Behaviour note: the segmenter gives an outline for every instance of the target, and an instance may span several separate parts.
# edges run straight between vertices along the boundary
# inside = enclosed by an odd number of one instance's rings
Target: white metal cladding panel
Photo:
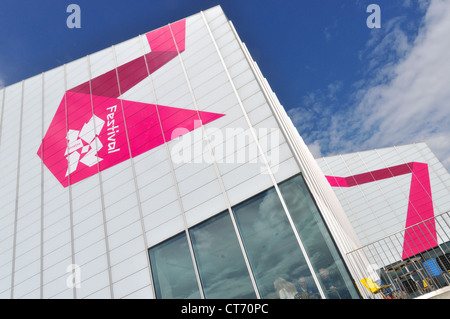
[[[89,276],[85,280],[82,276],[80,287],[77,290],[77,298],[86,298],[93,294],[94,294],[109,286],[109,276],[108,271],[105,270],[100,272],[99,270],[94,267],[99,266],[103,268],[104,265],[89,264],[85,264],[82,268],[82,275],[83,277],[86,271],[92,271],[94,268],[96,272],[99,271],[99,272]],[[109,291],[105,291],[103,298],[111,298]]]
[[[142,233],[142,229],[141,220],[133,222],[133,223],[110,235],[109,240],[110,249],[114,252],[114,249],[118,249],[132,240],[137,239],[144,242],[144,240]],[[133,259],[128,258],[128,259],[117,257],[117,263],[114,261],[111,262],[113,268],[120,264],[123,272],[119,277],[117,271],[112,273],[113,286],[114,290],[114,298],[121,298],[118,296],[116,296],[116,289],[115,284],[120,281],[125,280],[122,278],[133,274],[135,270],[133,263]],[[146,258],[142,257],[143,255],[141,253],[141,263],[147,263]],[[149,270],[146,264],[145,269],[147,275],[149,281]]]
[[[187,20],[186,51],[181,54],[182,62],[192,91],[195,104],[201,111],[224,113],[225,116],[205,126],[205,135],[212,140],[213,145],[209,145],[195,138],[193,150],[199,145],[200,154],[196,153],[192,155],[194,162],[201,162],[194,165],[202,169],[202,173],[188,177],[185,183],[182,179],[189,173],[192,164],[175,164],[177,178],[180,184],[180,192],[183,197],[183,203],[188,216],[193,216],[189,210],[194,209],[198,210],[199,206],[210,207],[210,212],[202,214],[207,217],[215,214],[227,208],[220,196],[221,190],[214,166],[210,164],[209,158],[210,146],[215,146],[214,150],[215,158],[219,172],[223,175],[223,167],[228,170],[228,165],[223,163],[224,143],[215,144],[215,140],[218,136],[224,141],[227,137],[225,129],[245,128],[249,125],[244,121],[242,111],[235,96],[218,54],[201,15]],[[183,136],[183,138],[195,137],[197,131],[192,134]],[[173,149],[178,141],[173,141],[168,145]],[[190,185],[191,192],[183,196],[188,189],[185,185]],[[214,100],[214,96],[219,97],[227,97],[223,100]],[[207,200],[215,202],[214,206],[208,205]],[[197,30],[191,37],[190,28]],[[204,191],[209,192],[206,197]],[[224,204],[219,205],[218,201]],[[192,42],[194,38],[196,42]]]
[[[419,143],[414,145],[418,153],[422,155],[423,161],[429,165],[430,180],[432,187],[432,193],[434,206],[435,210],[435,214],[442,214],[450,211],[450,202],[448,199],[450,195],[450,175],[443,165],[439,161],[436,157],[431,151],[425,143]]]
[[[174,183],[175,181],[167,147],[163,145],[146,153],[139,155],[136,159],[136,169],[143,214],[147,241],[150,246],[170,237],[185,229],[177,188]],[[183,70],[179,58],[175,57],[160,69],[151,74],[146,81],[147,85],[142,87],[145,92],[150,92],[145,102],[172,107],[195,110]],[[127,96],[132,100],[140,100],[136,96],[143,94]],[[128,92],[132,93],[137,92],[135,88]],[[148,287],[141,290],[148,291]],[[141,42],[146,41],[145,36]]]
[[[110,254],[121,246],[134,239],[144,242],[144,235],[141,223],[138,196],[136,192],[136,183],[133,172],[132,161],[128,160],[101,172],[104,200],[107,238],[106,241],[99,241],[102,245],[95,250],[94,248],[85,259],[90,260],[102,255],[107,259],[106,253]],[[91,67],[93,70],[92,74],[102,74],[116,67],[132,60],[142,54],[142,49],[138,38],[135,38],[113,47],[102,54],[101,59],[103,64],[99,66],[101,71],[96,70],[96,66],[95,59],[91,59]],[[128,275],[133,272],[133,266],[129,259],[116,258],[111,261],[111,269],[120,263],[125,274]],[[110,284],[109,274],[102,273],[102,275],[98,275],[92,279],[101,278],[104,282],[103,286],[95,286],[99,290],[91,292],[103,291],[104,287]],[[117,282],[123,279],[115,273],[111,273],[111,278],[113,286]],[[106,243],[110,251],[107,252]],[[117,297],[114,290],[114,297]]]
[[[264,139],[266,130],[275,129],[280,129],[267,102],[262,92],[256,82],[255,76],[250,67],[249,63],[245,58],[238,41],[235,37],[226,18],[219,8],[214,8],[205,12],[205,16],[212,34],[226,65],[235,87],[238,89],[238,93],[248,117],[249,121],[256,131],[259,142],[263,148],[268,162],[277,180],[283,180],[287,176],[282,174],[278,177],[278,165],[285,160],[290,158],[279,159],[279,155],[287,155],[278,153],[278,146],[284,143],[284,137],[279,130],[277,138],[269,143]],[[288,150],[288,157],[293,157],[292,151]],[[296,170],[294,174],[299,172],[296,164]]]
[[[119,66],[131,61],[142,56],[144,54],[143,47],[140,40],[139,36],[125,41],[113,46],[117,60],[117,65]]]
[[[147,261],[148,255],[145,249],[140,251],[140,252],[129,257],[129,260],[124,261],[115,265],[111,270],[114,278],[116,278],[115,286],[114,288],[115,298],[122,298],[134,292],[143,289],[149,294],[145,298],[151,298],[153,294],[152,295],[151,289],[144,289],[150,287],[150,281],[148,275]],[[133,283],[134,287],[126,292],[122,292],[122,285],[126,286],[128,282],[129,283]],[[135,278],[139,278],[143,282],[135,282]]]
[[[274,171],[274,172],[277,183],[279,183],[299,173],[300,172],[297,161],[294,157],[290,157],[289,159],[282,162],[276,167],[271,169]]]
[[[160,105],[178,107],[176,108],[195,109],[185,78],[182,67],[181,69],[179,58],[177,57],[167,63],[164,67],[157,70],[151,75],[151,81],[156,92],[155,102]]]
[[[406,223],[406,215],[408,204],[408,196],[403,193],[402,190],[408,192],[411,178],[411,176],[406,175],[404,176],[398,176],[391,179],[358,186],[360,188],[362,197],[361,200],[350,200],[354,211],[358,211],[358,221],[361,227],[361,231],[365,234],[364,243],[369,243],[399,231],[405,227]],[[392,192],[383,192],[388,190],[388,186]],[[394,182],[395,187],[392,187]]]
[[[119,61],[120,60],[122,62],[140,57],[149,52],[148,43],[146,39],[145,35],[139,36],[129,40],[116,46],[115,47],[115,51]],[[136,85],[120,96],[121,99],[135,101],[145,103],[155,104],[156,100],[153,94],[152,84],[149,77],[147,77]],[[118,62],[119,66],[122,63]]]
[[[317,159],[316,161],[321,168],[325,175],[338,176],[347,176],[349,175],[349,171],[345,164],[342,160],[340,156],[329,156],[331,157],[326,157]]]
[[[18,191],[18,206],[16,228],[15,271],[14,278],[15,290],[14,294],[15,298],[19,298],[33,291],[39,292],[40,280],[40,261],[41,201],[41,180],[40,176],[41,170],[41,161],[36,155],[35,145],[39,145],[41,136],[42,118],[42,76],[37,76],[24,82],[22,127],[21,138],[19,186]]]
[[[124,239],[121,243],[138,238],[145,244],[150,230],[145,221],[145,217],[164,207],[177,199],[166,146],[162,146],[136,157],[132,161],[136,179],[135,183],[138,188],[140,210],[127,211],[120,216],[116,217],[114,221],[108,222],[108,231],[115,234],[117,228],[122,234]],[[150,281],[146,248],[129,257],[116,260],[112,261],[112,273],[114,294],[114,298],[120,298],[125,296],[118,287],[124,282],[128,282],[138,272],[147,277],[141,281],[142,286],[136,287],[136,291],[147,286]],[[144,54],[142,39],[137,37],[115,47],[118,66]],[[160,103],[153,94],[153,90],[151,78],[146,78],[139,87],[129,91],[122,95],[125,100],[138,101],[149,103]],[[180,215],[180,210],[175,210],[171,213]],[[110,248],[115,243],[110,241]],[[167,218],[168,214],[162,217]]]
[[[110,299],[111,297],[110,288],[108,287],[106,287],[91,294],[83,298],[88,299]]]
[[[152,104],[156,104],[156,99],[153,94],[151,79],[148,77],[143,80],[130,89],[121,96],[124,100],[136,101],[137,102]]]
[[[209,198],[201,203],[200,205],[196,206],[185,213],[186,217],[186,222],[189,228],[211,217],[212,212],[218,212],[226,210],[227,205],[225,201],[224,197],[222,193],[213,197]]]
[[[124,296],[123,299],[149,299],[149,298],[153,299],[155,298],[153,293],[152,286],[151,284],[143,288],[136,290],[130,294]]]
[[[43,254],[42,258],[43,266],[43,297],[48,298],[52,297],[67,289],[66,282],[67,268],[72,262],[71,256],[72,254],[71,245],[69,193],[64,190],[48,169],[44,168],[43,203],[44,216],[43,225]],[[47,130],[54,115],[63,98],[65,90],[65,71],[63,66],[44,73],[44,89],[43,93],[44,109],[44,132]],[[39,143],[35,145],[35,155],[39,146]]]
[[[105,240],[105,232],[103,226],[104,221],[102,208],[102,194],[100,190],[100,184],[99,175],[95,176],[70,186],[72,205],[73,231],[73,241],[75,257],[74,262],[81,267],[83,274],[81,284],[81,290],[77,290],[77,298],[82,298],[91,293],[93,277],[97,281],[97,285],[100,285],[99,289],[103,288],[109,284],[109,280],[105,280],[105,277],[98,275],[108,269],[106,251],[98,250],[93,243],[86,243],[86,238],[101,238],[97,240],[100,242]],[[67,88],[71,88],[76,86],[89,80],[90,74],[90,65],[87,57],[66,65],[66,76]],[[81,260],[80,256],[88,256]]]
[[[348,169],[349,173],[351,176],[362,173],[367,172],[368,168],[367,167],[358,155],[358,153],[353,153],[343,156],[342,156],[345,163],[345,165]]]
[[[434,155],[425,143],[417,143],[419,144],[403,145],[392,148],[396,153],[398,164],[413,162],[420,162],[428,164],[428,166],[430,177],[430,182],[432,190],[432,195],[435,213],[435,215],[444,213],[450,210],[450,204],[447,197],[450,195],[450,176],[448,173],[439,161]]]
[[[114,296],[116,299],[120,298],[124,298],[133,293],[150,285],[150,281],[148,269],[146,268],[132,274],[127,277],[115,282],[113,286],[114,290]],[[148,296],[149,299],[153,296]]]
[[[186,20],[186,49],[168,71],[174,77],[166,79],[167,87],[160,90],[158,82],[162,82],[156,73],[153,77],[157,91],[158,101],[162,105],[160,97],[162,90],[162,98],[166,99],[166,92],[180,92],[173,101],[167,99],[168,103],[177,103],[173,106],[196,110],[197,105],[201,108],[201,102],[197,98],[204,94],[197,89],[205,89],[205,85],[211,85],[217,88],[222,83],[217,77],[212,79],[210,77],[198,78],[202,71],[214,64],[214,48],[207,40],[205,30],[201,16],[197,15]],[[168,143],[171,151],[175,176],[182,204],[185,212],[197,208],[211,198],[223,196],[219,184],[214,167],[208,159],[210,150],[207,143],[202,140],[203,129],[198,129]],[[191,140],[192,149],[186,161],[177,159],[176,150],[180,143]],[[226,208],[225,204],[216,211],[210,213],[215,214]],[[197,78],[203,82],[203,86],[196,86]],[[191,64],[198,64],[201,70],[193,68]],[[211,88],[207,88],[208,93]],[[196,136],[201,137],[196,140]],[[207,110],[213,112],[216,110]]]
[[[40,164],[33,155],[36,155],[35,149],[30,149],[30,145],[34,146],[33,140],[39,141],[41,134],[41,120],[42,100],[41,77],[38,76],[24,82],[23,123],[21,149],[19,182],[17,226],[15,251],[14,296],[18,298],[34,290],[39,287],[40,279],[39,275],[40,269],[39,265],[40,257],[40,219],[41,209],[40,196]]]
[[[254,75],[250,72],[249,65],[241,51],[239,44],[231,30],[225,17],[219,8],[214,8],[205,12],[205,18],[211,31],[214,40],[219,50],[220,56],[223,60],[230,78],[236,91],[235,96],[239,100],[235,101],[241,105],[232,106],[236,113],[237,120],[227,123],[227,128],[243,129],[242,136],[246,136],[246,150],[248,154],[248,158],[250,162],[257,157],[257,163],[252,163],[244,165],[230,165],[226,163],[219,165],[220,170],[224,176],[231,173],[230,167],[237,169],[248,166],[250,172],[256,172],[255,167],[260,168],[264,163],[250,130],[248,121],[244,117],[244,111],[246,114],[249,110],[244,107],[247,105],[251,105],[255,107],[262,107],[266,102],[264,96],[259,87],[251,84],[256,82]],[[268,174],[261,175],[259,170],[253,177],[255,185],[260,185],[259,189],[252,189],[256,193],[272,185]],[[258,118],[264,120],[264,116],[274,117],[267,108],[255,117],[256,112],[252,114],[247,114],[251,125],[257,124]],[[232,206],[242,200],[241,196],[235,197],[236,189],[232,189],[225,184]],[[248,181],[249,175],[245,174],[241,179],[237,179],[234,187],[248,187]],[[264,138],[268,130],[258,131],[258,126],[253,129],[257,138]],[[271,147],[277,147],[278,143],[282,144],[282,135],[275,143],[272,143]],[[259,140],[264,152],[270,149]],[[270,161],[267,152],[265,152],[266,159]],[[241,66],[236,69],[236,65]],[[221,60],[222,68],[224,68]],[[230,90],[234,89],[230,86]],[[278,124],[274,127],[278,128]],[[257,184],[256,179],[259,180]]]
[[[418,161],[423,158],[414,145],[415,144],[410,144],[412,145],[405,145],[397,146],[393,147],[396,152],[399,161],[406,162],[414,161]]]
[[[92,79],[97,77],[109,71],[114,69],[116,66],[114,56],[114,48],[112,47],[107,48],[92,54],[88,56],[89,60],[90,68],[90,78]]]
[[[400,162],[399,164],[399,158],[398,153],[395,148],[391,147],[393,148],[389,148],[377,149],[376,151],[381,158],[385,166],[385,167],[389,167],[401,164]]]
[[[144,221],[146,228],[150,230],[146,232],[148,245],[150,247],[159,243],[171,237],[175,234],[182,232],[185,228],[185,224],[182,215],[170,216],[172,212],[177,210],[180,204],[176,201],[169,204],[163,207],[158,211],[147,216]],[[165,219],[162,221],[160,220]]]
[[[150,75],[151,82],[156,93],[155,102],[159,105],[195,110],[195,108],[183,70],[181,66],[179,57],[176,57]]]
[[[13,257],[14,226],[15,218],[15,208],[17,173],[18,154],[19,148],[19,133],[20,122],[19,124],[22,95],[22,83],[18,83],[5,89],[3,117],[1,136],[0,155],[0,164],[2,168],[0,181],[0,201],[2,205],[0,216],[1,220],[0,255],[0,265],[5,272],[0,274],[0,293],[4,293],[9,295],[9,290],[11,287],[11,276]]]
[[[173,187],[173,177],[171,173],[169,173],[159,178],[159,179],[142,190],[141,191],[145,196],[148,193],[153,193],[154,195],[146,199],[142,203],[142,208],[145,213],[144,218],[157,212],[162,208],[170,204],[178,199],[176,191]],[[181,214],[180,208],[174,209],[171,215],[172,218]],[[164,222],[165,220],[159,221]]]

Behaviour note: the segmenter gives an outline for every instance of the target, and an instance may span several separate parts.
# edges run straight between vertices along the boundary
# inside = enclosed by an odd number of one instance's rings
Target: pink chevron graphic
[[[170,61],[185,50],[185,19],[173,24],[161,28],[146,34],[147,39],[152,51],[123,65],[122,65],[91,80],[69,90],[72,92],[90,94],[92,89],[92,94],[96,95],[116,98],[123,94]],[[118,79],[120,82],[120,88],[118,84]]]
[[[402,260],[437,246],[437,240],[435,224],[430,180],[429,176],[428,165],[424,163],[412,162],[404,164],[346,177],[325,176],[332,187],[351,187],[398,176],[410,173],[412,174],[408,205],[403,247]]]
[[[172,140],[180,135],[178,129],[183,128],[182,133],[186,133],[223,116],[219,114],[143,103],[112,98],[72,92],[68,91],[61,103],[54,117],[39,149],[38,154],[52,173],[64,187],[73,184],[119,163],[141,154]],[[66,117],[68,124],[68,131],[66,127]]]
[[[225,115],[221,114],[136,102],[117,98],[143,80],[185,50],[185,19],[178,22],[145,34],[150,46],[151,52],[118,67],[71,89],[66,92],[44,137],[37,153],[46,166],[64,187],[78,182],[97,173],[150,150]]]

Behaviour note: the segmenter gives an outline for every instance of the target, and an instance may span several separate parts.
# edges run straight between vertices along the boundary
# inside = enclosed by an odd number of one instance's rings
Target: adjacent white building
[[[380,267],[385,266],[409,257],[421,256],[422,261],[435,257],[430,251],[436,250],[439,255],[449,252],[450,216],[450,175],[444,167],[425,143],[410,144],[364,151],[320,158],[316,160],[333,188],[370,259]]]

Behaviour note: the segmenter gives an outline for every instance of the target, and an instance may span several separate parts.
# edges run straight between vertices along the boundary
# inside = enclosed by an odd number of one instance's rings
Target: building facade
[[[450,176],[448,172],[425,143],[416,143],[320,158],[316,160],[335,191],[369,258],[380,268],[402,260],[418,256],[425,260],[450,252],[449,238],[450,230]]]
[[[310,287],[299,296],[315,298],[358,298],[358,269],[347,253],[359,246],[358,239],[334,192],[230,22],[217,6],[0,90],[0,143],[0,298],[290,298],[292,283],[302,293],[304,282]]]

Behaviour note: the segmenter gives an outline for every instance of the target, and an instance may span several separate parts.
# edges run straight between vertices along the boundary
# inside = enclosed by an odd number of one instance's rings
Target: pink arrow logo
[[[225,115],[214,113],[197,111],[117,99],[122,94],[144,79],[150,74],[164,65],[184,50],[185,28],[185,20],[173,24],[146,34],[152,51],[147,54],[67,91],[60,104],[37,153],[41,158],[46,166],[64,187],[78,182],[110,167],[155,148],[179,136],[217,119]],[[181,134],[179,129],[183,129]]]
[[[373,182],[406,174],[412,173],[406,221],[402,258],[402,260],[432,248],[438,245],[437,240],[436,227],[434,217],[434,211],[428,165],[424,163],[412,162],[347,177],[325,176],[332,187],[351,187]]]
[[[69,183],[73,184],[119,163],[148,151],[179,136],[176,130],[182,128],[185,133],[198,128],[199,123],[206,124],[223,116],[223,114],[196,111],[158,105],[148,104],[99,96],[92,96],[80,93],[67,92],[66,97],[61,103],[39,149],[38,154],[52,173],[61,183],[65,188]],[[67,114],[68,130],[66,130],[66,112]],[[94,114],[92,114],[92,103],[94,107]]]

